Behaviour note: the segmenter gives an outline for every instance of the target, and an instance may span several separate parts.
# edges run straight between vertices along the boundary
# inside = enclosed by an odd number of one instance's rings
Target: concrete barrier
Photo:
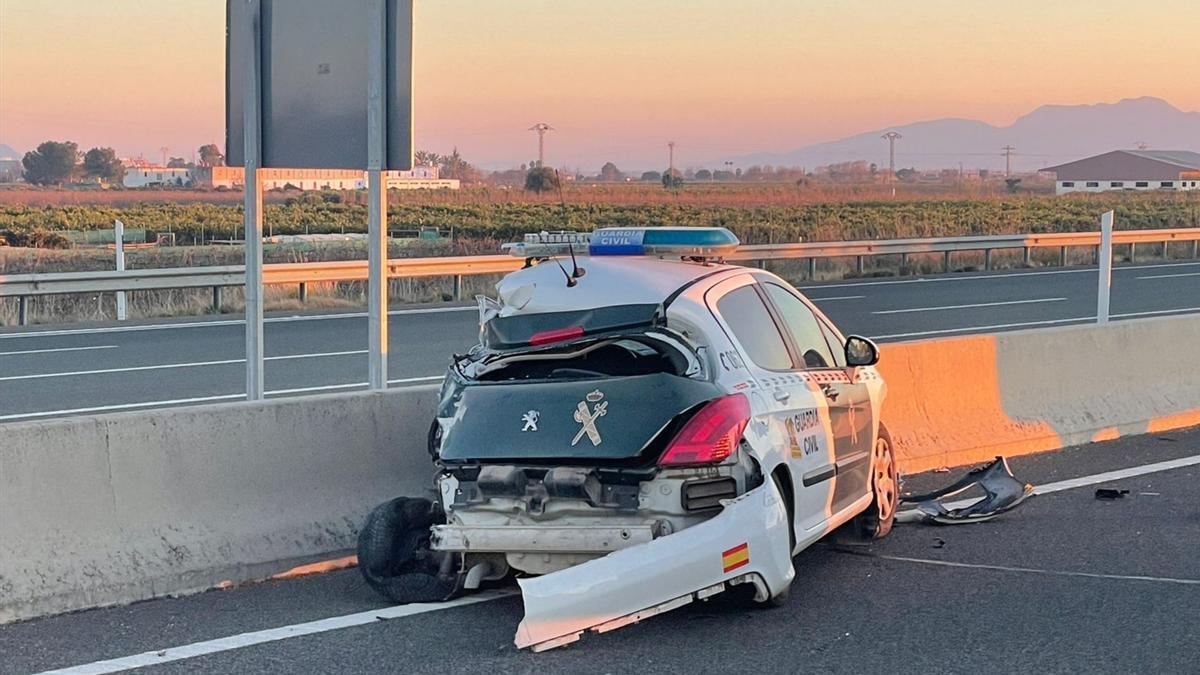
[[[296,561],[353,547],[358,525],[372,506],[399,494],[418,494],[431,486],[432,470],[426,450],[426,434],[437,396],[434,386],[383,393],[366,393],[196,407],[0,425],[0,622],[210,588],[225,580],[240,581],[267,576]]]
[[[0,622],[65,611],[206,589],[226,580],[237,582],[268,576],[298,561],[352,548],[358,524],[372,506],[399,494],[420,494],[431,486],[432,469],[424,445],[437,391],[431,386],[402,390],[206,406],[0,425]],[[891,430],[903,471],[912,472],[1058,448],[1088,441],[1200,424],[1200,314],[1192,316],[884,345],[880,368],[890,388],[882,417]]]
[[[880,368],[889,389],[882,417],[892,434],[902,471],[912,472],[982,461],[1001,453],[1010,456],[1057,449],[1083,443],[1200,424],[1200,314],[1095,325],[1085,325],[884,345]]]

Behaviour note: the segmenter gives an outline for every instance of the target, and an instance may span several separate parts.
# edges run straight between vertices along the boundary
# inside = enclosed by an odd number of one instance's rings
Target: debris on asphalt
[[[1015,478],[1005,458],[1000,456],[986,466],[974,469],[962,478],[943,489],[919,495],[901,496],[900,504],[913,507],[896,513],[896,522],[912,522],[948,525],[987,521],[1014,508],[1032,495],[1034,487]],[[986,495],[976,501],[963,504],[949,504],[942,501],[967,491],[976,486],[980,487]]]
[[[1122,499],[1131,492],[1127,489],[1103,488],[1099,488],[1095,490],[1095,498],[1099,500],[1111,500]]]
[[[939,538],[934,538],[934,542],[931,548],[939,549],[944,547],[946,543],[945,539]]]

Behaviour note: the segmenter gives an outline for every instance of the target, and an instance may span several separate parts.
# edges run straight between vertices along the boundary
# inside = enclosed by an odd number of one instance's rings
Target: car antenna
[[[573,267],[572,273],[568,279],[568,287],[572,287],[576,284],[575,279],[584,276],[587,270],[579,266],[573,250],[573,245],[568,236],[567,240],[568,248]],[[560,200],[560,209],[562,213],[564,230],[569,232],[569,215],[566,207],[561,178],[556,168],[555,172]]]
[[[573,287],[578,283],[571,274],[567,272],[565,268],[559,260],[557,256],[553,255],[549,255],[548,258],[554,261],[563,273],[567,282],[567,287]],[[572,258],[574,257],[572,252]]]

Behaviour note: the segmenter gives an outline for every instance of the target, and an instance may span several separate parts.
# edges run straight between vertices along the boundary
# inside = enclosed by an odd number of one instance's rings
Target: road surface
[[[483,603],[387,608],[351,570],[0,626],[0,675],[91,665],[75,672],[110,672],[96,663],[113,659],[146,673],[436,673],[914,672],[1001,673],[1020,672],[1115,672],[1194,673],[1200,658],[1200,562],[1195,545],[1200,539],[1200,429],[1131,438],[1012,460],[1016,476],[1039,485],[1172,460],[1179,468],[1132,475],[1041,495],[990,523],[945,527],[899,524],[888,539],[864,547],[822,543],[800,555],[789,605],[769,610],[740,608],[722,595],[605,635],[587,635],[575,645],[541,654],[516,651],[511,638],[523,612],[520,598],[510,594]],[[956,473],[912,476],[906,487],[920,490],[952,481]],[[1099,502],[1092,494],[1100,485],[1130,490],[1124,500]]]
[[[52,327],[39,326],[0,332],[0,422],[243,399],[244,390],[244,327],[236,315],[139,323]],[[885,342],[1081,323],[1094,319],[1097,282],[1095,268],[1049,269],[818,283],[801,287],[845,332],[865,334]],[[366,386],[367,354],[366,320],[362,312],[269,316],[266,326],[266,385],[270,396],[360,390]],[[393,310],[390,319],[389,379],[392,387],[438,381],[453,353],[466,351],[477,339],[477,314],[473,306],[427,306]],[[1112,299],[1112,315],[1116,320],[1200,311],[1200,262],[1126,265],[1115,269]]]

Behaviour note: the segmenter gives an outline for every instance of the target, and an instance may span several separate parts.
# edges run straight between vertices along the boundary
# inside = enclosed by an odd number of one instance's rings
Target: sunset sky
[[[547,163],[595,172],[606,159],[633,170],[666,164],[666,140],[677,141],[677,163],[684,167],[756,151],[784,151],[866,130],[937,117],[971,117],[1002,125],[1044,103],[1092,103],[1146,95],[1162,97],[1184,110],[1200,110],[1200,1],[1172,0],[1137,3],[1102,0],[824,0],[425,0],[417,4],[415,76],[416,147],[446,152],[456,145],[467,158],[486,167],[513,166],[536,156],[536,137],[525,129],[542,120],[556,127],[548,142]],[[188,158],[204,142],[224,143],[224,0],[0,0],[0,141],[24,152],[45,139],[74,140],[84,148],[110,144],[121,154],[158,158],[160,145]]]

